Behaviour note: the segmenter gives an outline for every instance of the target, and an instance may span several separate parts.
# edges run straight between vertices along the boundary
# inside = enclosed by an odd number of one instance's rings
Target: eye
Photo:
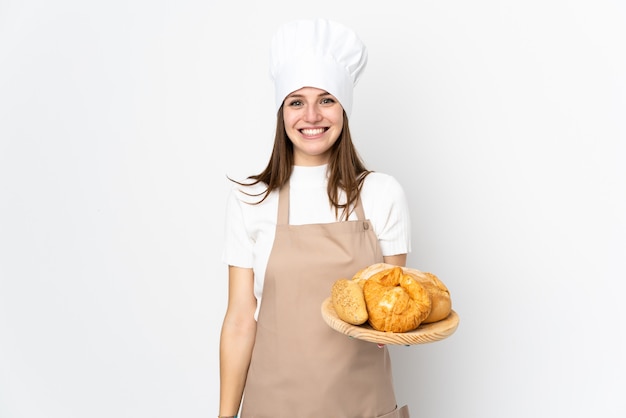
[[[302,106],[302,101],[297,99],[293,99],[295,100],[290,101],[288,105],[292,107],[295,107]]]
[[[335,101],[334,99],[330,97],[325,97],[327,98],[323,98],[320,103],[323,104],[331,104],[335,103]]]

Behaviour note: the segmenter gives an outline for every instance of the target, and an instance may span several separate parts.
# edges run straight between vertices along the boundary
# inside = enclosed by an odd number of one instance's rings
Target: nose
[[[319,107],[316,103],[306,107],[305,111],[304,120],[307,122],[311,123],[318,122],[322,120],[322,115],[320,111]]]

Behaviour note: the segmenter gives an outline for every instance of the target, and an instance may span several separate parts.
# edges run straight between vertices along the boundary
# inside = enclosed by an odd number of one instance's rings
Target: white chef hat
[[[313,87],[325,90],[337,98],[348,116],[351,114],[353,99],[353,89],[367,63],[367,48],[352,30],[336,22],[321,19],[308,19],[292,21],[281,26],[272,39],[270,55],[270,74],[275,86],[276,112],[279,109],[287,95],[303,87]]]

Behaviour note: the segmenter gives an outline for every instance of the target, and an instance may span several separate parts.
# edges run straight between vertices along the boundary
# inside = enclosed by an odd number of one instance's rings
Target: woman
[[[220,348],[220,417],[236,417],[242,400],[242,417],[297,417],[301,418],[376,417],[408,417],[408,408],[397,408],[393,387],[389,355],[386,347],[346,337],[326,326],[319,309],[336,279],[351,276],[364,267],[381,261],[404,266],[410,246],[410,230],[407,204],[402,188],[391,176],[368,171],[354,149],[348,125],[353,89],[367,62],[367,49],[351,30],[339,24],[321,19],[295,21],[282,26],[273,38],[271,53],[271,69],[276,91],[277,125],[273,151],[265,171],[235,184],[228,203],[224,260],[229,266],[229,299],[222,329]]]

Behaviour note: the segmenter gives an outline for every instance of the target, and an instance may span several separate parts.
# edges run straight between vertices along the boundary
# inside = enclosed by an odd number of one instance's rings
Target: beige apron
[[[408,407],[397,409],[393,388],[390,358],[386,347],[380,348],[375,344],[351,338],[331,329],[323,320],[320,309],[323,300],[329,296],[332,284],[339,278],[350,278],[360,269],[383,260],[377,238],[369,222],[365,220],[363,209],[360,201],[355,208],[358,220],[325,224],[289,225],[289,184],[279,191],[279,207],[275,239],[266,270],[262,301],[258,318],[256,340],[246,383],[241,418],[408,418]]]

